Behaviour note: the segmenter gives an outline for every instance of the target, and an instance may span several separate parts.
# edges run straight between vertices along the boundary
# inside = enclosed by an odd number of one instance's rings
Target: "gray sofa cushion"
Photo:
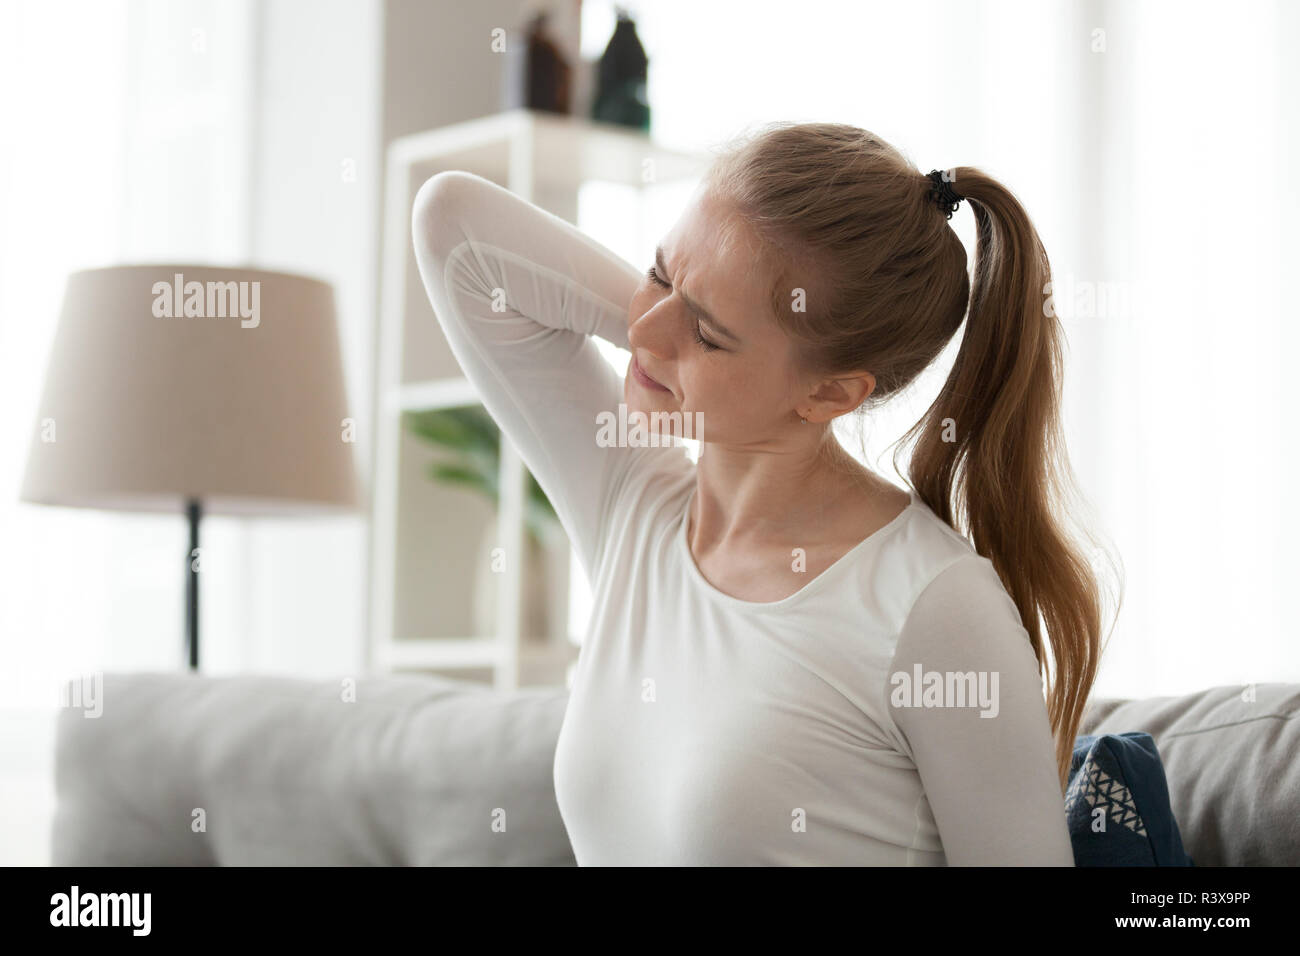
[[[1093,701],[1080,729],[1081,735],[1143,730],[1154,737],[1167,777],[1171,806],[1186,849],[1197,865],[1300,866],[1300,701],[1300,684],[1256,684],[1218,687],[1184,696],[1134,700],[1100,699]]]
[[[555,799],[552,780],[553,755],[567,696],[563,689],[528,690],[503,696],[481,686],[427,676],[358,678],[354,703],[343,702],[343,682],[265,677],[212,678],[185,674],[107,674],[102,678],[103,715],[91,719],[68,707],[58,717],[53,864],[58,865],[299,865],[575,865]],[[191,831],[195,808],[206,813],[206,832]]]

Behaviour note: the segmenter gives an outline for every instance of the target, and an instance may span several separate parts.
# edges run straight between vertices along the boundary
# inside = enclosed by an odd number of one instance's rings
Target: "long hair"
[[[965,321],[965,330],[954,364],[936,400],[899,442],[913,447],[906,474],[914,491],[931,510],[990,560],[1018,610],[1043,676],[1051,671],[1046,698],[1062,790],[1066,785],[1074,743],[1101,656],[1102,597],[1093,564],[1104,552],[1081,524],[1074,529],[1095,547],[1085,551],[1064,524],[1078,498],[1060,429],[1063,330],[1050,305],[1050,269],[1047,254],[1023,207],[1007,188],[977,168],[957,167],[944,173],[952,192],[968,202],[978,227],[972,282],[964,245],[930,195],[933,183],[892,146],[863,129],[838,123],[771,124],[719,153],[706,175],[706,186],[730,203],[762,239],[763,261],[775,277],[771,306],[804,368],[829,376],[863,369],[875,375],[876,387],[860,410],[875,408],[906,387],[937,358]]]

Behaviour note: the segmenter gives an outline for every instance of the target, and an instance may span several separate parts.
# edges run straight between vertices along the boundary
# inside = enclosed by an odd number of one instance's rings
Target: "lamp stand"
[[[202,512],[200,501],[196,499],[188,499],[186,507],[189,527],[189,546],[186,558],[187,574],[186,605],[188,654],[190,670],[197,672],[199,665],[199,629],[198,608],[199,586],[198,556],[196,552],[199,547],[199,528]]]

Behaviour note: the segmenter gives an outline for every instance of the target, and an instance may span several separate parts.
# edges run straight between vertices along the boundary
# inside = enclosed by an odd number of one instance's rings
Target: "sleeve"
[[[890,710],[903,747],[916,765],[949,865],[1075,865],[1037,659],[1016,607],[989,560],[972,552],[938,574],[915,601],[902,629],[889,673],[986,673],[992,706],[897,707],[891,697]]]
[[[412,225],[415,256],[426,292],[454,355],[487,410],[512,443],[552,503],[590,577],[597,565],[608,509],[634,449],[597,445],[597,414],[603,411],[615,412],[623,398],[622,381],[588,336],[596,335],[627,349],[627,311],[641,272],[569,224],[486,179],[461,171],[446,171],[425,181],[414,200]]]

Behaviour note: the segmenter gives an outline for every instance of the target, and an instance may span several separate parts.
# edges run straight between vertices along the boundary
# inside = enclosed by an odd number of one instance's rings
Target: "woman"
[[[835,124],[774,124],[721,155],[644,273],[567,224],[479,177],[452,171],[430,178],[414,202],[414,242],[423,282],[457,360],[556,508],[593,586],[594,606],[554,758],[558,803],[579,864],[1074,864],[1061,798],[1073,742],[1099,661],[1099,600],[1094,574],[1052,514],[1067,466],[1057,444],[1061,331],[1045,304],[1048,258],[1021,206],[1005,188],[973,167],[922,176],[891,146],[859,128]],[[960,352],[939,398],[912,431],[911,492],[878,478],[838,445],[830,422],[887,400],[928,367],[958,330],[970,308]],[[671,413],[703,422],[698,465],[669,441],[611,447],[597,435],[622,401],[630,414]],[[980,227],[972,289],[964,247],[946,220],[964,197]],[[622,383],[588,336],[597,335],[633,353]],[[1050,643],[1055,674],[1045,705],[1041,672]]]

